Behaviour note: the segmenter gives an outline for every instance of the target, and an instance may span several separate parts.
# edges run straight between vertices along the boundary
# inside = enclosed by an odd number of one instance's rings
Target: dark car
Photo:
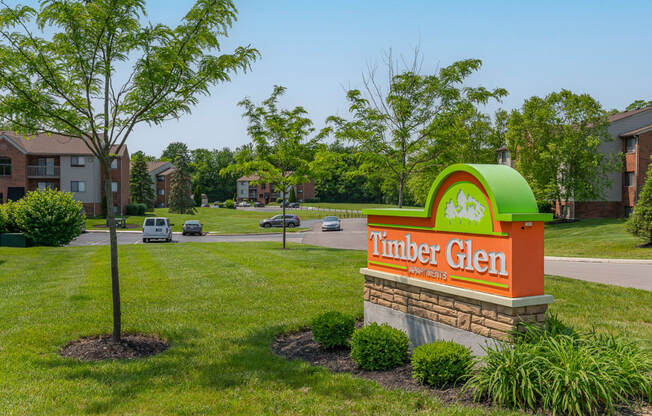
[[[339,218],[335,216],[328,216],[323,219],[321,229],[322,227],[322,231],[341,231],[342,229],[341,222]]]
[[[182,231],[182,235],[194,234],[198,235],[202,235],[202,226],[199,220],[188,220],[183,224]]]
[[[256,207],[265,207],[265,204],[259,201],[256,201],[253,206]]]
[[[289,203],[287,207],[290,208],[299,208],[300,206],[301,205],[297,202],[293,202]]]
[[[271,227],[283,227],[283,215],[279,214],[271,218],[262,220],[260,223],[260,227],[268,228]],[[300,219],[297,215],[291,214],[285,214],[285,221],[286,227],[292,228],[300,226]]]

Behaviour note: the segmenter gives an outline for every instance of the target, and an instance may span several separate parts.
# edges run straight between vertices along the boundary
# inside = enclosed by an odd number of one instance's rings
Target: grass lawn
[[[281,229],[277,227],[267,228],[261,228],[259,225],[260,220],[271,217],[282,212],[268,212],[238,209],[210,208],[197,208],[195,215],[170,214],[167,208],[156,208],[153,214],[148,212],[148,216],[157,216],[168,217],[173,225],[173,231],[182,231],[182,226],[185,221],[190,219],[202,221],[204,231],[228,234],[274,232],[279,232]],[[102,218],[91,218],[86,220],[87,229],[94,229],[96,225],[105,226],[106,220]],[[141,216],[128,216],[127,223],[137,225],[139,229],[142,225],[145,217]],[[298,214],[302,220],[321,218],[321,214],[301,211]],[[294,229],[295,232],[300,229]]]
[[[156,333],[170,341],[172,348],[158,356],[142,360],[87,363],[62,358],[56,353],[62,345],[81,336],[110,332],[111,325],[110,280],[108,276],[108,246],[56,248],[0,249],[0,354],[0,415],[34,414],[287,414],[433,414],[452,415],[517,414],[458,406],[444,407],[435,399],[423,393],[382,389],[376,383],[274,356],[269,347],[276,333],[306,326],[315,315],[327,310],[338,310],[361,317],[363,279],[357,270],[365,264],[365,252],[292,245],[286,252],[279,249],[277,243],[188,243],[184,244],[119,246],[124,327],[128,332]],[[597,328],[606,331],[623,331],[649,344],[652,340],[652,317],[649,313],[652,293],[559,278],[547,278],[546,291],[557,298],[552,308],[564,320],[583,329]]]
[[[550,256],[609,258],[619,258],[652,259],[652,247],[646,248],[637,248],[644,241],[629,234],[625,229],[625,219],[584,219],[574,223],[546,225],[545,230],[545,254]]]

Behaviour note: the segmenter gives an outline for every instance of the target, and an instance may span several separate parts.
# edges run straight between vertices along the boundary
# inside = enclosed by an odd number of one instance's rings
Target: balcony
[[[28,178],[58,178],[60,175],[60,166],[55,166],[28,166],[27,174]]]

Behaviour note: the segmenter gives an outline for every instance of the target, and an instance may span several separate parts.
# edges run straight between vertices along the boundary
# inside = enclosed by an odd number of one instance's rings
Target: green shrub
[[[551,201],[537,201],[537,204],[538,212],[543,213],[552,213],[553,211],[553,205]]]
[[[4,226],[4,232],[13,233],[17,233],[21,232],[21,231],[16,221],[17,216],[16,212],[19,202],[7,201],[5,204],[0,206],[0,210],[2,210],[4,214],[3,216],[5,221]]]
[[[422,383],[439,387],[456,383],[466,378],[473,364],[473,360],[471,355],[471,351],[466,347],[450,341],[437,341],[432,343],[422,345],[414,349],[412,356],[411,362],[413,369],[412,373],[413,377]]]
[[[0,233],[6,232],[7,218],[4,210],[0,204]]]
[[[647,178],[640,193],[632,214],[626,224],[626,230],[634,235],[645,239],[645,243],[652,244],[652,164],[650,164],[647,173]]]
[[[543,332],[533,343],[520,343],[499,349],[489,348],[477,373],[470,378],[465,387],[472,390],[475,398],[488,398],[496,405],[524,408],[535,410],[540,408],[553,413],[578,415],[605,412],[613,413],[616,405],[627,405],[632,400],[652,400],[652,360],[640,347],[622,337],[607,337],[590,334],[581,336],[557,335]]]
[[[144,216],[147,209],[147,208],[146,204],[139,203],[135,203],[133,204],[127,204],[126,207],[126,214],[129,215],[140,216]]]
[[[312,198],[306,198],[304,199],[304,203],[318,203],[320,202],[320,198],[314,197]]]
[[[280,198],[280,197],[276,199],[276,203],[280,204],[281,203],[283,202],[283,198]]]
[[[394,368],[406,362],[409,343],[409,339],[405,333],[386,324],[379,325],[376,323],[373,323],[363,328],[354,331],[351,341],[351,359],[361,368],[367,370],[385,370]]]
[[[547,321],[545,325],[538,325],[527,322],[522,322],[512,333],[512,341],[516,343],[537,343],[542,337],[549,336],[553,336],[566,335],[577,339],[579,336],[576,331],[572,327],[565,324],[560,320],[556,314],[551,314],[549,313],[547,317]]]
[[[80,234],[83,220],[83,209],[81,203],[73,199],[72,194],[51,189],[30,192],[18,203],[15,209],[16,220],[19,230],[37,245],[56,246],[65,245]]]
[[[311,325],[314,338],[323,348],[330,349],[347,345],[348,341],[355,329],[355,318],[336,311],[323,313],[319,315],[313,320]]]
[[[232,209],[235,209],[235,203],[233,200],[229,199],[225,201],[224,202],[223,204],[224,208]]]

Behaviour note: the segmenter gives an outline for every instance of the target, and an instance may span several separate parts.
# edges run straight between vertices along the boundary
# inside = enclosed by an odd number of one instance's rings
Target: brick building
[[[257,201],[266,204],[274,202],[281,197],[281,192],[274,188],[274,184],[259,184],[255,185],[250,182],[260,179],[254,175],[240,177],[237,181],[236,197],[238,202],[245,200],[252,202]],[[294,186],[296,198],[298,202],[302,202],[309,198],[315,198],[315,184],[313,179],[307,183]],[[290,189],[284,197],[289,199]]]
[[[104,176],[99,161],[88,148],[83,140],[66,136],[41,134],[28,138],[8,132],[0,132],[0,203],[21,198],[29,191],[51,188],[72,193],[75,199],[83,203],[87,216],[101,216],[102,199],[104,196]],[[129,199],[129,169],[130,163],[128,150],[125,145],[112,163],[111,170],[114,212],[123,214]]]
[[[623,152],[624,156],[622,170],[610,173],[609,177],[611,184],[606,191],[604,200],[571,202],[571,217],[578,218],[620,217],[627,216],[631,213],[645,182],[646,175],[652,152],[652,105],[644,108],[610,115],[608,119],[609,123],[608,132],[614,140],[602,142],[598,150],[606,154]],[[508,150],[505,147],[498,149],[498,163],[514,167],[514,163]],[[559,204],[555,209],[560,212]]]

